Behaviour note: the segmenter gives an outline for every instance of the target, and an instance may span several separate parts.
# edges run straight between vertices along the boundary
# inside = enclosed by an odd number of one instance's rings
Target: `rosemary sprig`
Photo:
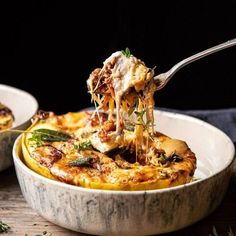
[[[149,131],[148,130],[148,129],[150,126],[151,121],[149,120],[145,122],[144,119],[144,117],[143,117],[146,111],[144,110],[140,111],[141,112],[136,111],[134,112],[136,116],[136,121],[138,122],[134,125],[142,125],[144,129],[145,130]]]
[[[122,54],[128,58],[131,56],[131,53],[128,47],[127,46],[125,50],[121,50]]]
[[[8,231],[10,228],[10,226],[0,220],[0,233],[4,232],[8,232]]]
[[[69,162],[68,165],[72,167],[79,166],[91,166],[92,162],[94,158],[92,157],[81,157],[79,158],[78,158],[74,160]]]
[[[140,111],[136,111],[134,112],[136,116],[136,121],[138,122],[134,124],[137,125],[142,125],[143,127],[143,129],[145,132],[146,130],[149,137],[152,141],[154,140],[150,132],[149,131],[149,127],[152,125],[150,120],[148,120],[145,122],[143,117],[146,111],[144,110]]]

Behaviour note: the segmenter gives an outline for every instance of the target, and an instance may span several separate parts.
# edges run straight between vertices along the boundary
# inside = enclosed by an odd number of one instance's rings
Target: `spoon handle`
[[[202,58],[219,51],[236,45],[236,38],[234,39],[233,39],[218,45],[205,50],[189,57],[181,61],[172,67],[168,72],[164,73],[167,81],[164,82],[167,83],[172,76],[179,70],[183,67],[189,64],[190,63]]]

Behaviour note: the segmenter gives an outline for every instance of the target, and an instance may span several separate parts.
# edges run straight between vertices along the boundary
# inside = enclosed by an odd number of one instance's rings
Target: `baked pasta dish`
[[[146,66],[142,61],[131,55],[128,49],[112,54],[104,63],[103,67],[94,70],[87,81],[89,92],[96,108],[90,111],[72,112],[62,115],[57,115],[51,112],[40,112],[34,117],[32,125],[23,135],[22,144],[25,164],[33,170],[46,177],[74,185],[88,188],[114,190],[145,190],[166,188],[190,182],[196,167],[196,157],[184,141],[173,139],[156,131],[153,115],[154,101],[153,97],[156,87],[154,80],[154,71]]]
[[[0,132],[4,130],[8,129],[12,127],[14,121],[14,117],[12,112],[8,107],[1,103],[0,104]]]

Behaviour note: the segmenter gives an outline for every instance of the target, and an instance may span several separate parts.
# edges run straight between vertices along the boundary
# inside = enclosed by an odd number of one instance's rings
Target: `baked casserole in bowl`
[[[158,131],[176,139],[184,140],[194,152],[197,157],[197,166],[194,176],[197,180],[192,182],[168,188],[149,190],[117,190],[91,189],[85,187],[75,186],[56,180],[52,180],[37,173],[28,167],[24,161],[24,156],[22,152],[22,136],[16,140],[13,150],[13,154],[16,171],[22,192],[28,204],[47,220],[66,228],[80,232],[99,235],[148,235],[164,233],[174,231],[180,229],[196,222],[203,218],[212,212],[221,202],[227,189],[232,171],[232,165],[234,158],[234,146],[231,140],[223,132],[209,124],[189,116],[154,110],[154,119],[158,126]]]

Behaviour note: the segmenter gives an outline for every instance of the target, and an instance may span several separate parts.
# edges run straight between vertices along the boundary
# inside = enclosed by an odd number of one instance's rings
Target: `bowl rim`
[[[1,133],[9,131],[9,130],[17,128],[27,123],[29,119],[31,119],[33,116],[37,111],[39,107],[38,101],[37,100],[33,95],[26,91],[15,87],[4,84],[0,84],[0,90],[3,89],[7,91],[10,91],[17,94],[20,94],[31,99],[33,101],[35,108],[34,106],[34,111],[30,117],[29,117],[23,122],[19,124],[13,126],[9,129],[1,131],[0,132]]]
[[[122,190],[111,190],[93,189],[72,185],[47,178],[35,172],[25,165],[17,153],[18,146],[20,145],[20,141],[22,136],[22,134],[15,140],[12,152],[15,167],[16,169],[16,164],[26,172],[30,175],[36,178],[49,184],[55,185],[59,187],[63,187],[66,189],[85,192],[94,193],[99,193],[121,195],[132,195],[147,194],[145,193],[152,194],[161,193],[173,191],[177,191],[184,188],[193,186],[204,182],[220,174],[224,171],[231,166],[234,161],[235,157],[235,148],[233,143],[231,139],[223,131],[216,127],[206,122],[194,117],[174,112],[170,112],[159,110],[155,110],[155,111],[168,117],[177,118],[182,120],[189,121],[199,124],[203,125],[203,126],[208,128],[217,133],[226,139],[230,145],[230,155],[229,161],[225,163],[223,167],[216,172],[210,175],[205,178],[201,179],[188,183],[173,187],[169,188],[158,189],[148,190],[136,190],[132,191]]]

